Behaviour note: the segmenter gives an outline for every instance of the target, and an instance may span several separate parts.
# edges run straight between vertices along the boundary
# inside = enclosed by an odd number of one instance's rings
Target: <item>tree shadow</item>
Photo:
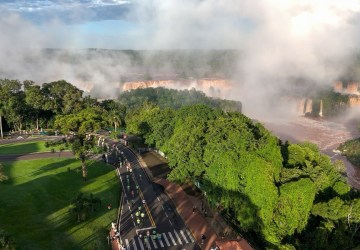
[[[219,186],[207,180],[203,180],[202,183],[205,193],[204,197],[207,199],[208,203],[214,212],[218,212],[228,225],[239,235],[244,238],[256,249],[262,249],[265,247],[269,247],[272,249],[276,249],[276,247],[263,239],[260,233],[265,229],[265,225],[261,217],[259,216],[260,208],[252,202],[250,197],[238,191],[229,190]],[[224,235],[220,235],[220,237],[226,237],[225,233]]]
[[[15,185],[10,188],[2,189],[6,185],[11,185],[12,182],[4,183],[0,183],[0,213],[1,221],[0,226],[13,236],[14,240],[23,249],[84,249],[84,245],[92,248],[97,245],[96,249],[101,249],[100,244],[107,245],[106,235],[102,238],[103,234],[98,233],[107,229],[109,225],[97,227],[90,223],[102,216],[110,217],[109,224],[116,215],[105,215],[109,212],[105,204],[110,202],[116,204],[117,200],[114,200],[114,194],[118,189],[118,182],[108,183],[103,183],[100,188],[101,192],[94,192],[94,196],[102,199],[102,205],[97,207],[93,214],[89,211],[87,220],[80,223],[77,222],[76,216],[69,212],[69,207],[71,199],[75,197],[77,193],[81,192],[85,185],[92,185],[92,182],[84,183],[80,176],[73,172],[68,172],[66,167],[69,163],[73,163],[75,159],[67,159],[63,161],[46,165],[31,175],[38,177],[30,181]],[[91,226],[93,233],[80,242],[76,242],[73,235],[77,230]],[[91,178],[96,178],[113,170],[110,167],[106,170],[93,173]],[[42,173],[59,168],[60,172],[50,175],[41,176]],[[78,233],[75,238],[80,238]]]
[[[38,142],[34,141],[36,142],[21,143],[21,141],[17,142],[15,142],[11,144],[8,144],[0,145],[1,151],[2,153],[0,154],[18,154],[31,153],[38,152],[40,149],[38,145]]]

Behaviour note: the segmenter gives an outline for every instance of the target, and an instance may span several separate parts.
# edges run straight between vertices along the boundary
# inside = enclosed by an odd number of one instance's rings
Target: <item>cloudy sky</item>
[[[11,36],[11,32],[31,30],[30,38],[34,35],[41,39],[41,46],[46,47],[104,48],[137,49],[155,48],[159,49],[174,48],[183,49],[192,48],[239,49],[254,43],[267,42],[272,46],[275,41],[281,47],[296,39],[307,44],[311,40],[315,40],[319,43],[325,42],[327,35],[344,34],[348,35],[349,29],[358,26],[359,18],[360,0],[317,0],[313,1],[307,0],[263,0],[259,1],[243,0],[94,0],[0,0],[0,23],[11,25],[11,30],[1,30]]]
[[[238,49],[242,54],[235,76],[237,91],[233,91],[231,98],[251,102],[258,100],[258,111],[266,105],[260,101],[265,100],[276,92],[289,86],[288,82],[289,78],[305,78],[317,84],[330,84],[343,75],[344,70],[360,52],[360,0],[354,0],[205,0],[82,0],[78,1],[66,0],[0,0],[0,74],[21,80],[30,79],[41,82],[64,79],[75,82],[79,75],[92,74],[91,84],[111,86],[110,82],[118,82],[121,74],[129,72],[121,63],[110,58],[100,58],[90,61],[85,61],[75,67],[64,63],[61,56],[57,62],[41,56],[41,48],[63,48],[68,49],[91,48],[126,49]]]

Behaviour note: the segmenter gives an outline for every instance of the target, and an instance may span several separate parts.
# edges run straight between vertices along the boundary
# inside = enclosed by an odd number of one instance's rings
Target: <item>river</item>
[[[336,149],[340,144],[348,140],[356,138],[360,136],[359,130],[357,126],[358,122],[354,121],[348,121],[339,119],[337,120],[313,119],[302,117],[298,117],[290,121],[274,122],[261,121],[265,127],[271,131],[283,141],[287,140],[294,143],[305,141],[311,142],[317,145],[323,153],[329,155],[332,160],[340,159],[344,162],[348,179],[348,183],[356,189],[360,189],[360,167],[353,166],[346,158],[337,152]]]

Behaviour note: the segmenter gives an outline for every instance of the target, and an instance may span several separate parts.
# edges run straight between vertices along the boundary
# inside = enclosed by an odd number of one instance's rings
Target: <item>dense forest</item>
[[[47,129],[54,128],[54,121],[57,116],[73,114],[77,114],[81,111],[88,109],[98,109],[98,114],[102,114],[103,118],[108,121],[108,127],[120,126],[124,121],[127,110],[131,110],[144,102],[156,104],[163,107],[167,107],[176,109],[184,105],[191,104],[202,103],[212,107],[230,111],[241,111],[241,103],[239,102],[216,99],[207,97],[204,93],[194,90],[187,91],[169,90],[163,88],[136,90],[122,93],[119,97],[119,102],[112,100],[105,100],[100,102],[89,96],[85,96],[82,90],[63,80],[43,84],[40,86],[31,81],[27,81],[21,82],[17,80],[0,79],[0,115],[1,123],[6,131],[10,130],[15,131],[35,129]]]
[[[215,207],[221,208],[223,212],[234,218],[243,231],[256,236],[258,242],[264,247],[272,249],[352,249],[360,244],[360,203],[359,194],[350,188],[342,174],[343,165],[339,162],[333,164],[327,156],[321,154],[316,146],[310,143],[292,144],[281,142],[259,123],[255,123],[238,112],[225,112],[202,105],[185,106],[177,110],[147,104],[126,114],[126,124],[128,132],[143,136],[148,144],[160,149],[166,154],[172,171],[167,178],[180,183],[188,182],[192,183],[199,182],[209,202]]]
[[[172,108],[177,109],[183,106],[197,104],[203,104],[215,108],[219,108],[225,111],[236,111],[241,112],[241,102],[237,101],[233,101],[207,97],[203,92],[197,91],[195,89],[187,90],[179,90],[169,89],[158,87],[160,88],[152,88],[136,89],[129,92],[129,91],[122,93],[119,97],[119,102],[128,108],[132,109],[140,106],[145,102],[147,102],[155,104],[161,108]]]
[[[348,186],[342,172],[344,168],[340,162],[332,163],[329,157],[321,154],[316,146],[310,143],[292,144],[280,141],[260,124],[236,111],[238,103],[214,101],[195,91],[181,91],[158,89],[124,93],[125,97],[119,96],[121,103],[113,100],[98,101],[88,96],[84,97],[82,91],[64,81],[51,82],[39,86],[30,81],[22,82],[4,79],[0,81],[0,117],[4,118],[13,130],[32,129],[39,127],[58,129],[64,133],[71,131],[80,134],[96,131],[101,128],[122,126],[128,133],[142,136],[148,145],[158,148],[166,154],[172,171],[168,176],[170,180],[180,183],[199,183],[210,204],[232,219],[245,233],[255,239],[262,248],[275,249],[353,249],[360,245],[360,204],[359,193]],[[83,139],[73,145],[78,147],[79,157],[84,156]],[[189,101],[185,107],[180,104],[181,99]],[[196,104],[193,97],[199,97],[200,104]],[[148,93],[150,97],[145,97],[143,93]],[[86,167],[82,176],[86,177]],[[227,105],[236,108],[230,110]]]
[[[347,158],[354,166],[359,167],[360,167],[360,138],[355,138],[357,139],[350,140],[343,143],[338,147],[342,154],[346,156]]]

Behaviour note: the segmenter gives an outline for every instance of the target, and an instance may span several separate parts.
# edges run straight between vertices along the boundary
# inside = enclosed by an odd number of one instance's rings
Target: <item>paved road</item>
[[[115,145],[112,155],[108,158],[115,157],[128,162],[118,169],[119,177],[123,186],[124,193],[120,217],[120,223],[118,230],[120,230],[122,244],[129,250],[161,249],[182,250],[198,249],[193,236],[177,213],[175,207],[170,199],[163,191],[161,186],[150,181],[133,151],[126,147],[120,144]],[[125,167],[130,165],[130,168]]]

